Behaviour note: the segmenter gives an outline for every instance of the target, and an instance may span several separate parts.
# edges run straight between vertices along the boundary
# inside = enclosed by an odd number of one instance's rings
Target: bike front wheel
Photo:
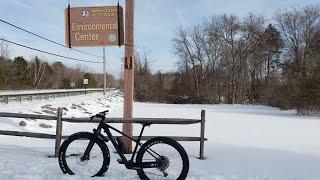
[[[101,139],[97,138],[94,134],[87,132],[81,132],[72,135],[66,140],[62,143],[60,150],[58,160],[59,158],[59,163],[60,167],[65,174],[85,176],[91,176],[89,177],[99,176],[103,176],[107,170],[109,166],[110,160],[110,156],[108,148],[106,144]],[[90,143],[91,145],[90,152],[85,156],[85,152]]]
[[[154,180],[158,179],[160,180],[164,179],[183,180],[186,178],[189,170],[189,160],[186,152],[182,146],[176,141],[172,139],[165,137],[158,137],[150,140],[143,144],[138,153],[136,160],[137,164],[141,164],[149,162],[157,162],[157,167],[153,168],[146,168],[137,170],[139,177],[144,180]]]

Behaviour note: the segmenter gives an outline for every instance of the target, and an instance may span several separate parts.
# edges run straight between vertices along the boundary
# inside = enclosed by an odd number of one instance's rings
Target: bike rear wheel
[[[89,177],[98,176],[103,176],[107,170],[109,166],[110,160],[110,156],[108,148],[106,144],[100,139],[95,137],[94,134],[87,132],[81,132],[72,135],[66,140],[62,143],[59,154],[59,163],[60,167],[65,174],[85,176],[91,176]],[[92,149],[85,158],[84,153],[85,152],[90,142],[93,143]]]
[[[164,137],[158,137],[150,140],[143,144],[138,153],[136,160],[137,164],[141,164],[147,162],[152,162],[156,161],[159,167],[153,168],[148,168],[137,170],[139,177],[144,180],[171,179],[184,180],[187,176],[189,169],[189,160],[186,152],[182,146],[176,141],[172,139]]]

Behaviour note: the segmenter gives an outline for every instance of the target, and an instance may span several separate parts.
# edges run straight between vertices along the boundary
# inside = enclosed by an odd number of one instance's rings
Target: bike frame
[[[143,122],[141,131],[137,139],[135,139],[132,137],[124,133],[104,122],[104,118],[99,124],[97,129],[92,130],[98,139],[99,138],[107,142],[110,140],[115,148],[121,159],[121,164],[125,165],[127,169],[136,169],[134,170],[145,168],[154,168],[158,167],[158,161],[143,162],[139,164],[138,164],[134,162],[134,158],[137,152],[138,147],[143,145],[141,142],[141,138],[145,127],[152,125],[149,123],[144,123]],[[130,160],[127,159],[122,151],[115,138],[112,134],[110,130],[111,129],[121,134],[125,137],[136,143],[132,156],[131,156]],[[94,144],[94,141],[90,141],[81,160],[86,160],[89,158],[89,154]],[[157,159],[152,153],[156,154],[156,155],[160,156],[159,154],[155,152],[150,149],[151,150],[146,150],[150,155]],[[107,137],[102,134],[101,131],[103,129],[107,135]]]

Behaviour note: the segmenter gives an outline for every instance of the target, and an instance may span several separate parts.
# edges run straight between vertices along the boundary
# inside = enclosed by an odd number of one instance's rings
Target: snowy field
[[[182,142],[189,156],[190,162],[189,180],[248,180],[266,180],[299,179],[303,180],[320,179],[320,140],[316,139],[320,136],[320,118],[296,116],[294,111],[281,111],[275,108],[263,106],[243,105],[178,105],[143,103],[134,103],[134,117],[159,117],[200,118],[200,109],[206,109],[206,136],[208,140],[205,144],[205,152],[206,160],[198,160],[199,142]],[[63,175],[55,158],[47,158],[48,155],[53,155],[54,149],[54,140],[50,140],[7,136],[0,136],[0,179],[28,179],[32,180],[43,179],[87,179],[83,177]],[[123,100],[119,91],[110,91],[106,98],[98,93],[90,94],[86,96],[77,96],[66,98],[29,102],[4,104],[0,104],[0,112],[18,112],[40,114],[54,114],[57,107],[65,107],[64,116],[74,117],[85,116],[107,109],[111,110],[110,117],[121,117]],[[15,130],[33,132],[55,133],[55,122],[23,119],[0,118],[0,130]],[[199,124],[195,125],[154,125],[147,129],[144,135],[170,135],[199,136],[200,130]],[[135,171],[126,170],[124,166],[117,164],[116,160],[118,156],[112,153],[110,167],[105,177],[95,179],[139,179]],[[79,124],[64,123],[63,134],[68,135],[78,131],[90,131],[97,125],[93,124]],[[141,128],[138,124],[135,128],[135,134]],[[27,126],[18,125],[23,120]],[[110,151],[114,151],[108,143]],[[117,127],[122,128],[120,123]]]

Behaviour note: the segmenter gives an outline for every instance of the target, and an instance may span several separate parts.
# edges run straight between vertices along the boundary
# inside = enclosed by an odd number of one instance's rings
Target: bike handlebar
[[[110,110],[105,110],[107,111],[103,111],[93,116],[91,116],[89,122],[91,122],[95,117],[100,118],[103,120],[104,120],[106,115],[109,111]]]

